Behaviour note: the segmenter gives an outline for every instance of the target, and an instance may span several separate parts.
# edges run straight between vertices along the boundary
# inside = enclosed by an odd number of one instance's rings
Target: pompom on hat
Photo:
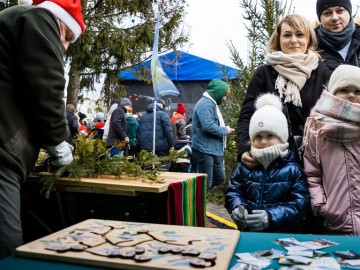
[[[177,104],[177,108],[176,112],[180,114],[185,114],[186,112],[187,111],[185,106],[180,102]]]
[[[316,10],[318,18],[320,21],[320,17],[323,11],[331,7],[338,6],[345,7],[343,8],[347,9],[351,17],[352,13],[352,5],[350,0],[317,0],[316,5]]]
[[[330,78],[328,85],[328,90],[331,94],[335,94],[337,90],[346,88],[350,86],[352,86],[358,89],[360,89],[360,68],[356,66],[343,64],[343,65],[338,66],[333,72]]]
[[[19,0],[18,3],[20,5],[36,5],[43,8],[48,10],[51,12],[69,28],[73,33],[75,37],[74,42],[85,30],[85,24],[82,13],[82,8],[80,0],[45,0],[47,1],[41,0]]]
[[[282,111],[282,103],[279,97],[273,94],[268,93],[258,97],[255,103],[256,110],[251,118],[249,128],[249,135],[252,142],[257,133],[262,132],[269,132],[275,135],[284,143],[288,141],[289,134],[288,133],[288,125],[287,120],[285,116]]]

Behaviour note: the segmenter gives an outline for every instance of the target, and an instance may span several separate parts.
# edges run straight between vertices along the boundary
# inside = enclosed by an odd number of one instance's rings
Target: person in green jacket
[[[132,108],[130,105],[127,109],[126,119],[127,125],[127,134],[129,138],[129,147],[128,156],[133,156],[134,158],[137,154],[139,150],[138,141],[139,143],[139,123],[137,119],[137,116],[133,114]]]
[[[20,189],[27,176],[32,170],[38,157],[40,148],[45,148],[54,157],[52,165],[61,166],[69,163],[73,160],[72,153],[72,148],[65,140],[70,136],[66,125],[64,97],[65,82],[63,53],[85,30],[81,4],[80,0],[56,0],[46,1],[42,0],[26,1],[21,0],[19,5],[8,8],[0,12],[0,131],[0,258],[13,254],[16,247],[23,243],[20,210]]]

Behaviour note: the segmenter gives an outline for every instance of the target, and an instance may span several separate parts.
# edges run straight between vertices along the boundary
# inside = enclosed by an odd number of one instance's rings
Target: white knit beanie
[[[275,135],[284,143],[288,141],[288,125],[287,120],[285,116],[282,111],[282,103],[279,97],[273,94],[268,93],[258,97],[255,103],[256,110],[251,118],[249,128],[249,135],[252,142],[257,133],[266,131],[271,133]]]
[[[351,86],[355,87],[360,90],[360,68],[356,66],[348,65],[343,64],[337,67],[333,72],[330,78],[328,85],[328,90],[331,94],[335,94],[337,90],[345,88]]]

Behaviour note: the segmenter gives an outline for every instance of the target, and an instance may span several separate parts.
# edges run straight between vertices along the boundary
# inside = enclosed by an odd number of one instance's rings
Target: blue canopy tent
[[[165,72],[175,85],[180,93],[180,97],[166,96],[163,98],[166,102],[166,109],[172,113],[176,108],[177,102],[182,102],[187,109],[187,115],[190,116],[196,103],[201,97],[206,88],[206,85],[213,79],[234,79],[238,73],[237,69],[187,53],[180,51],[172,52],[159,56],[159,60]],[[147,105],[152,101],[154,94],[151,82],[151,74],[150,69],[151,59],[137,65],[132,70],[123,70],[119,72],[120,84],[124,86],[127,92],[127,96],[132,100],[134,110],[138,112],[142,112],[146,110]],[[143,80],[138,79],[137,74],[142,74]]]

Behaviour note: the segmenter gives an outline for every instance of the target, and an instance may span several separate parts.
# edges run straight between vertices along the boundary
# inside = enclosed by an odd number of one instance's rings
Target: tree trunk
[[[78,99],[78,95],[80,88],[80,80],[81,70],[79,70],[75,67],[78,66],[72,63],[70,68],[69,75],[69,81],[67,89],[67,99],[66,103],[68,104],[72,104],[76,107],[75,108],[77,107]]]

